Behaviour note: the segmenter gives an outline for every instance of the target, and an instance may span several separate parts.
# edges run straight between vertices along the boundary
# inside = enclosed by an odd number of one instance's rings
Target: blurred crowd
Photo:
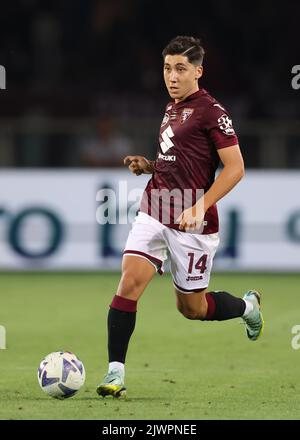
[[[190,34],[201,37],[206,52],[202,85],[229,108],[233,117],[238,123],[249,120],[262,120],[272,124],[276,121],[293,121],[299,117],[299,93],[291,88],[291,67],[299,62],[299,40],[297,33],[300,3],[293,0],[283,7],[268,0],[244,3],[235,0],[200,2],[192,1],[187,4],[142,0],[63,0],[59,1],[13,0],[1,3],[0,28],[0,64],[5,66],[7,73],[7,91],[0,91],[0,165],[23,165],[30,164],[56,166],[118,166],[121,157],[139,149],[141,140],[145,138],[145,128],[150,120],[153,127],[149,132],[144,149],[151,147],[154,152],[158,127],[153,124],[160,119],[168,97],[162,79],[162,50],[173,36]],[[96,122],[81,134],[71,127],[72,136],[65,136],[66,130],[59,130],[58,125],[62,120],[90,119]],[[291,140],[291,151],[297,151],[298,141]],[[54,131],[48,121],[54,122]],[[42,130],[43,124],[50,128]],[[140,120],[141,124],[133,123]]]

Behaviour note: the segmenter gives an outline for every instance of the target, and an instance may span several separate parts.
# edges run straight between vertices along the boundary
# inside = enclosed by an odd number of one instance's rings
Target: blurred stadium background
[[[161,52],[166,43],[176,34],[192,34],[202,37],[206,53],[202,84],[230,110],[245,159],[247,176],[237,190],[219,204],[222,224],[222,244],[215,269],[298,270],[300,266],[300,208],[296,190],[300,185],[300,152],[299,91],[293,90],[291,68],[298,63],[299,41],[296,31],[300,10],[298,2],[291,2],[282,10],[271,5],[269,1],[256,2],[241,7],[236,1],[192,3],[177,14],[171,12],[168,4],[135,0],[38,2],[34,0],[20,0],[3,4],[0,19],[0,64],[5,66],[7,89],[0,91],[0,240],[0,268],[5,269],[31,268],[84,269],[118,268],[122,249],[129,226],[100,227],[95,220],[97,189],[107,186],[115,189],[120,180],[127,181],[130,189],[143,188],[146,178],[134,179],[121,165],[125,154],[141,154],[151,158],[155,157],[158,129],[168,97],[163,83]]]
[[[292,326],[296,324],[300,263],[300,205],[298,192],[300,187],[300,90],[292,88],[292,67],[300,64],[299,31],[300,3],[292,0],[284,5],[265,0],[245,4],[234,0],[180,3],[127,0],[64,0],[60,1],[15,0],[1,4],[0,25],[0,64],[6,68],[6,90],[0,90],[0,283],[1,302],[0,323],[6,327],[8,351],[1,351],[1,394],[4,401],[0,418],[20,418],[74,417],[75,411],[84,418],[135,418],[182,418],[182,400],[187,391],[182,381],[182,372],[202,391],[186,403],[184,417],[298,418],[297,365],[290,343]],[[255,284],[265,292],[266,336],[262,343],[249,349],[234,322],[214,327],[196,326],[176,313],[171,295],[164,295],[166,289],[173,290],[168,275],[153,280],[152,295],[143,297],[141,308],[143,323],[129,353],[131,394],[148,396],[150,382],[154,401],[133,401],[125,408],[107,407],[88,409],[84,397],[64,406],[43,400],[32,372],[47,352],[67,347],[83,358],[87,371],[87,391],[94,398],[95,385],[106,368],[106,319],[107,307],[117,282],[120,269],[121,253],[131,224],[98,224],[95,217],[101,203],[95,199],[99,189],[113,188],[121,201],[117,215],[124,216],[149,177],[132,177],[122,164],[123,155],[140,154],[153,159],[156,151],[158,131],[168,97],[162,78],[162,49],[173,36],[188,34],[202,37],[206,53],[202,85],[230,110],[245,160],[246,177],[219,205],[221,225],[221,245],[215,261],[211,287],[239,293]],[[189,366],[200,363],[203,376],[196,378]],[[201,354],[192,347],[201,331]],[[125,207],[124,187],[132,198]],[[51,299],[45,312],[42,294]],[[160,314],[155,310],[153,296],[160,305]],[[25,401],[23,414],[19,411],[20,399]],[[178,357],[178,340],[184,353]],[[177,383],[171,397],[170,384]]]

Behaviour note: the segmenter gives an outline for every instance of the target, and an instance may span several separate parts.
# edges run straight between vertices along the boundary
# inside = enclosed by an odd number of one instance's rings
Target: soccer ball
[[[54,352],[49,354],[42,360],[38,369],[38,382],[43,391],[52,397],[59,399],[66,399],[76,394],[83,385],[85,381],[85,371],[83,363],[78,359],[76,355],[70,352],[65,352],[61,351],[59,352]]]

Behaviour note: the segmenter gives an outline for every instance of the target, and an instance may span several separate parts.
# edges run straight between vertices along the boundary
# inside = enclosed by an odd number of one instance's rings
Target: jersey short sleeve
[[[220,104],[214,103],[209,106],[206,110],[205,115],[205,129],[207,130],[208,136],[210,140],[214,145],[216,149],[220,149],[238,144],[238,139],[233,127],[231,118],[227,111]]]

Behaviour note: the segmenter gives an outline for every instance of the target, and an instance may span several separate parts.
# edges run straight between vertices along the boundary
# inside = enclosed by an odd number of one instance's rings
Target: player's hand
[[[176,221],[177,225],[179,222],[179,230],[184,230],[187,232],[191,232],[196,230],[200,231],[203,226],[203,223],[205,212],[204,213],[203,203],[198,203],[193,206],[183,211]]]
[[[142,174],[142,173],[149,174],[153,172],[151,163],[149,160],[142,156],[126,156],[124,159],[124,164],[127,165],[130,171],[138,176]]]

